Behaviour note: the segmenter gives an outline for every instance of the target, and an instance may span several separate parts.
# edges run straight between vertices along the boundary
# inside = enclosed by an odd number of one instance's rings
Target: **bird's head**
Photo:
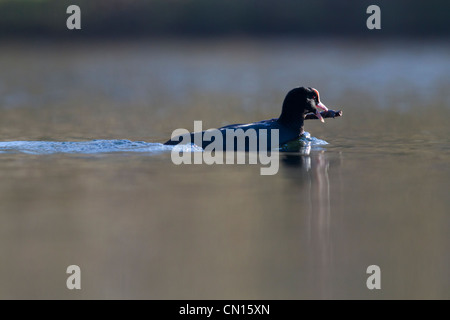
[[[328,109],[320,100],[320,96],[318,90],[310,87],[298,87],[300,88],[295,88],[289,91],[284,100],[282,109],[282,113],[280,118],[285,118],[286,120],[295,121],[297,117],[302,117],[309,113],[313,113],[323,122],[324,122],[323,118],[320,114],[321,111],[328,111]]]

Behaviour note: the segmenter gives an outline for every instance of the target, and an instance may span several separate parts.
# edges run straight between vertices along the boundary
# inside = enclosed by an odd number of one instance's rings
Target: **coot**
[[[279,145],[283,144],[299,137],[304,131],[304,119],[318,119],[324,122],[324,117],[333,117],[342,115],[341,111],[336,112],[327,108],[320,100],[320,96],[318,90],[310,87],[297,87],[288,92],[283,102],[281,115],[277,118],[246,124],[235,124],[222,127],[218,129],[223,139],[223,151],[226,150],[226,144],[227,132],[238,130],[247,134],[249,129],[253,129],[256,133],[258,140],[261,134],[265,134],[267,139],[267,146],[271,146],[271,141],[272,131],[269,129],[278,129]],[[201,147],[205,148],[215,140],[215,137],[208,137],[208,139],[203,139],[204,131],[187,134],[175,137],[165,143],[165,145],[176,145],[180,143],[187,143],[194,142],[194,136],[197,136],[196,142],[201,141]],[[249,144],[247,140],[242,151],[249,151]],[[234,150],[242,150],[235,147]]]

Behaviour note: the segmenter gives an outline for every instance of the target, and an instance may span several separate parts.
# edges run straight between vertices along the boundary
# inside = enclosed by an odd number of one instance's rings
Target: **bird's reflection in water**
[[[332,292],[332,279],[333,261],[330,231],[330,226],[332,222],[332,214],[330,197],[331,183],[329,174],[330,164],[329,155],[324,150],[312,151],[314,152],[287,153],[282,156],[281,161],[289,178],[301,187],[301,194],[298,194],[301,210],[306,216],[307,244],[301,248],[306,247],[306,252],[305,263],[308,264],[304,269],[308,270],[308,285],[314,288],[319,298],[329,298]],[[333,169],[335,169],[340,165],[340,161],[332,161]]]

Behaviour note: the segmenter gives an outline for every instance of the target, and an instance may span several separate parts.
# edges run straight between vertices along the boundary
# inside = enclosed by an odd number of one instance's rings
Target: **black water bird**
[[[266,134],[266,146],[271,146],[272,133],[271,129],[278,129],[279,141],[280,146],[285,143],[298,138],[304,131],[304,119],[318,119],[323,122],[325,118],[341,116],[343,111],[337,111],[329,110],[320,100],[320,96],[318,90],[310,87],[298,87],[289,91],[283,101],[281,114],[278,118],[245,124],[238,124],[228,125],[217,129],[222,136],[222,151],[227,150],[227,134],[234,133],[238,131],[242,134],[246,135],[245,145],[242,143],[240,149],[238,143],[234,144],[234,150],[245,151],[259,150],[259,143],[256,144],[256,148],[252,148],[249,143],[250,138],[249,129],[253,129],[254,134],[259,142],[261,134]],[[166,142],[165,145],[176,145],[180,143],[184,144],[197,141],[200,141],[202,148],[205,148],[214,141],[216,137],[209,137],[203,140],[205,131],[201,131],[177,136]]]

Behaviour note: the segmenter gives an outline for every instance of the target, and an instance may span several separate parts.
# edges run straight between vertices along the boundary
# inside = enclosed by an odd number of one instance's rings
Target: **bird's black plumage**
[[[309,87],[299,87],[293,89],[287,93],[282,105],[282,112],[278,118],[245,124],[235,124],[222,127],[218,129],[221,133],[223,138],[223,150],[226,150],[226,136],[227,130],[235,130],[242,129],[245,133],[250,129],[254,129],[259,140],[261,134],[267,134],[267,146],[270,146],[272,135],[270,129],[278,129],[279,139],[279,146],[298,137],[304,132],[304,120],[306,115],[310,113],[314,113],[318,119],[323,120],[320,114],[320,110],[325,111],[329,110],[320,102],[319,93],[316,89]],[[175,137],[164,144],[169,145],[174,145],[178,144],[182,141],[187,141],[194,142],[194,136],[197,135],[197,141],[202,141],[202,148],[207,147],[213,141],[204,141],[203,136],[205,131],[190,133],[190,137],[184,136]],[[249,151],[248,141],[245,145],[245,151]],[[260,131],[265,128],[268,131]]]

